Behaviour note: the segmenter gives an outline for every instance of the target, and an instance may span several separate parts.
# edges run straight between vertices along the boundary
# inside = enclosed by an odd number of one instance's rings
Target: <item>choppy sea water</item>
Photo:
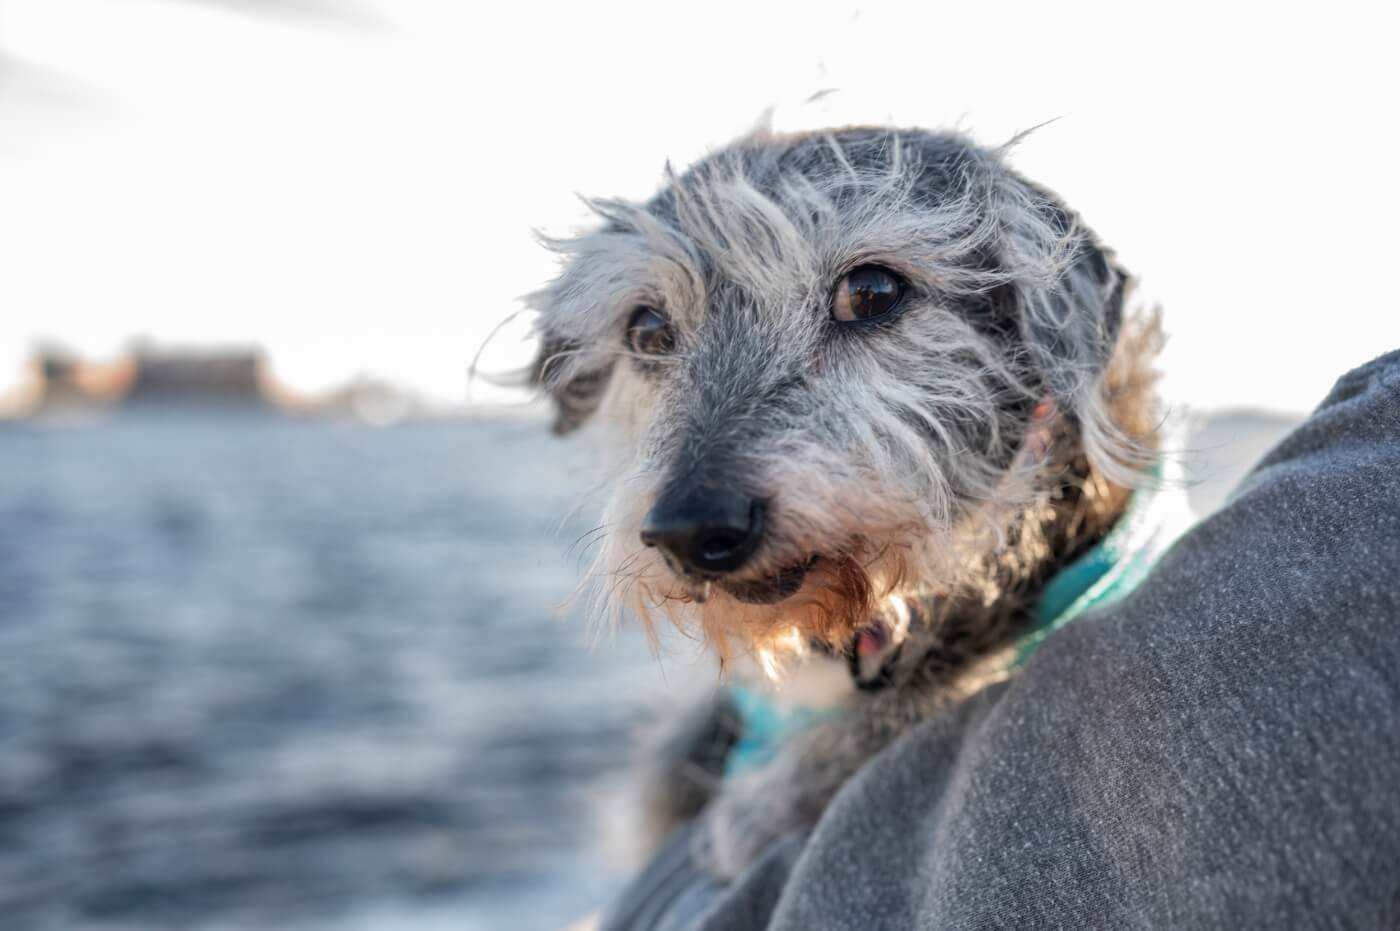
[[[657,665],[637,636],[624,634],[592,649],[584,624],[560,609],[580,574],[575,541],[591,525],[570,513],[584,488],[586,451],[548,437],[541,421],[529,418],[425,421],[384,428],[266,416],[125,415],[83,427],[0,425],[0,925],[7,929],[556,928],[597,908],[617,879],[599,857],[594,799],[625,763],[629,732],[658,681]]]

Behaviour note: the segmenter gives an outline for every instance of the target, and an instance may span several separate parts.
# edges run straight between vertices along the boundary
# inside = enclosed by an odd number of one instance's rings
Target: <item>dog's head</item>
[[[849,128],[810,135],[748,137],[675,176],[649,202],[594,201],[601,225],[582,237],[553,243],[566,258],[560,277],[531,300],[540,315],[542,349],[534,375],[557,405],[556,430],[567,432],[595,414],[612,426],[621,461],[606,514],[598,577],[604,609],[630,606],[646,619],[660,612],[725,646],[735,639],[752,647],[783,640],[845,643],[890,594],[948,589],[1044,491],[1040,477],[1062,436],[1073,435],[1076,452],[1110,459],[1114,433],[1099,388],[1120,328],[1125,278],[1074,215],[1048,193],[1013,174],[999,155],[952,134]]]

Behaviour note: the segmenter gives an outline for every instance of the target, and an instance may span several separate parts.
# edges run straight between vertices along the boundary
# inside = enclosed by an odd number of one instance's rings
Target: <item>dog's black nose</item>
[[[643,544],[663,548],[687,570],[708,574],[733,572],[742,566],[755,552],[761,540],[764,514],[761,503],[738,492],[705,490],[670,499],[662,498],[646,517],[641,532]]]

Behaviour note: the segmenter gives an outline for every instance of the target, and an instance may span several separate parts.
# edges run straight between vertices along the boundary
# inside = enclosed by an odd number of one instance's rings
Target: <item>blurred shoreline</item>
[[[34,350],[19,385],[0,396],[0,419],[77,424],[93,422],[106,415],[128,411],[197,410],[340,418],[380,426],[411,419],[470,416],[530,415],[539,407],[529,401],[477,405],[438,403],[402,386],[367,375],[354,375],[333,389],[312,393],[295,391],[279,379],[267,355],[260,348],[239,346],[199,348],[159,347],[139,341],[115,359],[104,361],[84,359],[59,348],[45,347]]]

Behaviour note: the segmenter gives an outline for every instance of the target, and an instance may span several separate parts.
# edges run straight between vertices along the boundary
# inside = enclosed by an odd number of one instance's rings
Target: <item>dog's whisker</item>
[[[598,539],[608,533],[608,524],[600,524],[578,535],[565,551],[566,555],[571,555],[577,546],[583,545],[587,545],[593,541]]]

